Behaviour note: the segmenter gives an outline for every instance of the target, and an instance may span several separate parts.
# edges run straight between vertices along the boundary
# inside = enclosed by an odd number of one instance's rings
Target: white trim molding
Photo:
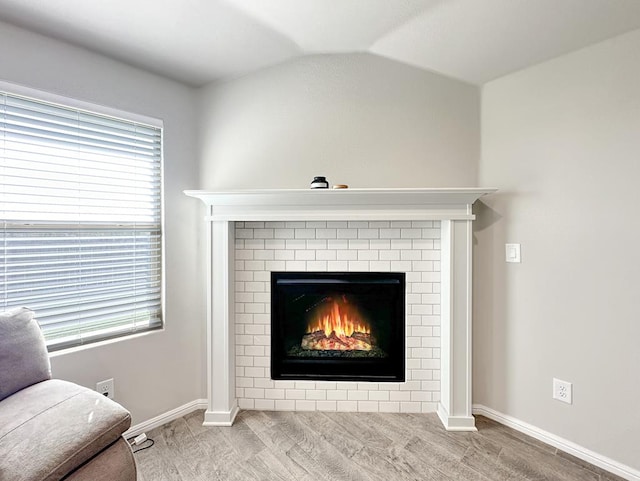
[[[200,199],[208,208],[207,221],[207,380],[208,408],[205,414],[205,425],[231,425],[238,409],[235,386],[234,330],[235,326],[234,299],[234,221],[285,221],[302,220],[309,221],[358,220],[365,221],[388,220],[442,220],[442,252],[441,273],[442,277],[441,396],[438,412],[446,429],[474,431],[475,427],[471,409],[471,348],[472,222],[475,217],[472,212],[472,205],[481,196],[495,192],[497,189],[463,188],[445,189],[314,189],[223,191],[185,191],[186,195]]]
[[[171,410],[154,417],[148,420],[130,427],[123,435],[126,438],[134,437],[163,425],[167,423],[201,409],[206,409],[207,405],[207,399],[197,399]]]
[[[473,404],[473,414],[484,416],[495,421],[541,441],[602,469],[628,480],[635,481],[640,481],[640,471],[625,465],[556,435],[513,417],[502,413],[480,404]]]

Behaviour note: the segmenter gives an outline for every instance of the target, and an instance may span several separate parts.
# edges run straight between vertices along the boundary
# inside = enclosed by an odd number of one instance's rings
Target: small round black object
[[[326,177],[320,176],[315,176],[311,183],[311,188],[314,189],[328,189],[329,185],[328,180],[327,182]]]

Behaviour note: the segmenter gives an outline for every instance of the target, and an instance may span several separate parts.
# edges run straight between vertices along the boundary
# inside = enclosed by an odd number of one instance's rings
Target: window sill
[[[54,351],[49,353],[49,358],[54,358],[78,352],[92,349],[120,342],[127,341],[134,339],[156,334],[161,333],[165,331],[164,327],[151,330],[127,335],[110,339],[99,341],[84,345],[71,347]]]

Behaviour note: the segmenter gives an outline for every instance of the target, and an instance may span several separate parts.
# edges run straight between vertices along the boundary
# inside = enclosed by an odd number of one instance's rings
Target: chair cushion
[[[43,335],[34,317],[34,312],[26,308],[19,308],[0,313],[0,401],[23,388],[51,378],[51,371],[49,359]]]
[[[48,481],[59,480],[118,440],[131,424],[130,413],[120,405],[92,390],[61,380],[47,380],[28,387],[0,402],[0,478],[15,481],[39,480]]]

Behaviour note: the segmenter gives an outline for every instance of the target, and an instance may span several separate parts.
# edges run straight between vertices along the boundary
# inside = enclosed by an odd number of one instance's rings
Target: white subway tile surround
[[[435,412],[440,396],[440,221],[298,221],[294,222],[235,222],[235,314],[236,394],[240,408],[270,410],[392,412]],[[270,379],[270,271],[289,271],[406,272],[406,381],[401,383],[386,383],[307,381],[274,381]]]

